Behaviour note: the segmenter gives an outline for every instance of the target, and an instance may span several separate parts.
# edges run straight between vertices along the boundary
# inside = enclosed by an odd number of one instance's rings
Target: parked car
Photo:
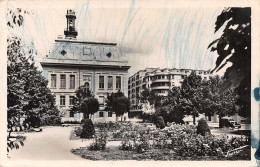
[[[230,123],[229,127],[234,128],[241,128],[241,124],[236,122],[237,121],[229,121],[229,125]]]
[[[220,128],[226,127],[233,128],[241,128],[241,124],[231,119],[223,118],[220,123]]]

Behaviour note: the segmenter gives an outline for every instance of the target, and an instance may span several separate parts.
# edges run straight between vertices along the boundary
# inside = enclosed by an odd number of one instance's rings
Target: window
[[[118,76],[116,78],[116,87],[117,89],[121,89],[121,78],[122,77]]]
[[[56,74],[51,74],[51,88],[56,88]]]
[[[65,96],[60,96],[60,106],[65,106]]]
[[[84,86],[85,90],[85,92],[90,89],[90,86],[88,82],[85,82]]]
[[[135,104],[135,100],[132,100],[132,104]]]
[[[69,96],[69,105],[74,105],[74,96]]]
[[[70,117],[74,117],[74,112],[72,111],[70,111]]]
[[[71,89],[75,89],[75,75],[70,75],[70,87]]]
[[[108,89],[112,89],[113,87],[113,77],[112,76],[108,76]]]
[[[181,79],[184,79],[185,76],[183,75],[182,74]]]
[[[108,117],[112,117],[112,112],[108,112]]]
[[[104,89],[104,76],[99,76],[99,89]]]
[[[66,88],[66,75],[60,75],[60,88]]]
[[[103,112],[99,112],[99,117],[103,117],[103,115],[104,117]]]

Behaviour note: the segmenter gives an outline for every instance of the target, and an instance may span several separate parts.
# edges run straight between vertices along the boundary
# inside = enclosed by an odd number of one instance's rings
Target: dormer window
[[[112,55],[111,52],[107,53],[106,57],[107,56],[109,59]]]
[[[61,53],[63,56],[67,53],[66,52],[65,50],[62,50]]]

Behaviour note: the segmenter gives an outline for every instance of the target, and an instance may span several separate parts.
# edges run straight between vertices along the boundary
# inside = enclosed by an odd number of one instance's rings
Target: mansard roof
[[[55,42],[54,47],[50,53],[44,60],[45,61],[41,62],[42,65],[51,64],[56,65],[61,64],[84,65],[92,65],[99,66],[97,65],[106,66],[121,66],[125,67],[130,68],[130,66],[128,66],[128,62],[122,55],[119,51],[116,43],[89,42],[87,41],[80,41],[73,39],[56,39]]]

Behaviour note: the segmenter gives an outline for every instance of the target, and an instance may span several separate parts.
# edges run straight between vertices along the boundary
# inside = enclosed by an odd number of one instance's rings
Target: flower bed
[[[172,154],[176,157],[196,157],[200,156],[207,157],[212,157],[216,156],[220,157],[224,157],[229,151],[246,145],[246,141],[242,138],[234,138],[228,139],[227,135],[211,135],[209,134],[204,136],[198,135],[196,130],[196,126],[188,125],[170,125],[163,129],[154,128],[154,127],[150,125],[146,127],[144,125],[136,124],[122,124],[120,129],[112,131],[106,130],[106,128],[97,129],[97,134],[104,131],[108,132],[107,137],[105,142],[110,141],[114,141],[116,140],[121,141],[121,145],[117,149],[128,152],[133,155],[138,154],[150,154],[159,156],[159,153],[163,152],[168,156],[168,154]],[[111,148],[102,149],[104,153]],[[153,158],[149,158],[149,155],[147,159],[155,159]],[[74,132],[77,133],[77,130]]]
[[[136,160],[140,161],[149,160],[171,160],[169,161],[178,160],[192,160],[197,161],[222,160],[220,161],[227,160],[250,160],[250,151],[251,153],[250,147],[245,148],[239,153],[228,157],[222,156],[197,156],[185,157],[177,155],[173,150],[169,149],[151,149],[150,151],[143,153],[134,153],[131,151],[125,151],[123,150],[119,147],[110,147],[105,150],[96,151],[92,151],[85,147],[84,148],[72,149],[71,152],[72,153],[81,157],[85,159],[94,160],[102,160],[100,161],[109,160]]]

